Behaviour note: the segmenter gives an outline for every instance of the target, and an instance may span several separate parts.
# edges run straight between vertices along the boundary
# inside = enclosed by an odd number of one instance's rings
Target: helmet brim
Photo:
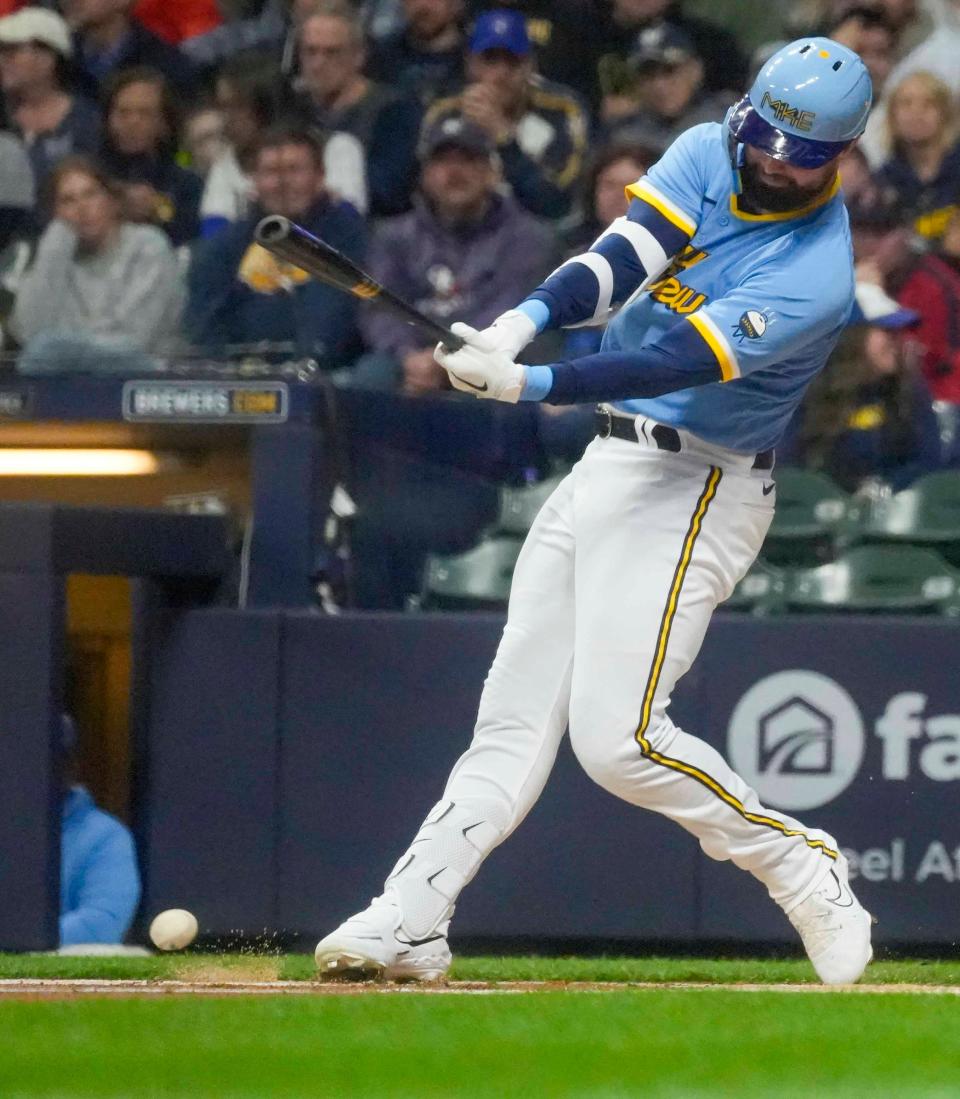
[[[849,141],[835,142],[820,141],[795,135],[774,126],[761,116],[747,94],[731,109],[728,119],[729,129],[737,141],[755,147],[770,157],[801,168],[818,168],[831,161],[845,151],[853,143]]]

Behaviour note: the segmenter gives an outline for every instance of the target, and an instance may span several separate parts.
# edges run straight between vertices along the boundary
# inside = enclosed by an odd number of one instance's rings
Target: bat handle
[[[460,337],[455,335],[447,328],[439,324],[431,323],[428,327],[422,320],[409,322],[428,332],[438,340],[447,352],[455,352],[465,347],[465,341]]]

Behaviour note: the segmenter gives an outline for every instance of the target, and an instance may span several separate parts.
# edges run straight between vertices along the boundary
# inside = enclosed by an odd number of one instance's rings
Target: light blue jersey
[[[837,182],[822,198],[791,214],[749,214],[739,211],[724,127],[706,123],[686,131],[630,193],[651,204],[692,237],[688,246],[649,290],[625,305],[610,323],[601,346],[604,351],[628,350],[652,343],[677,324],[693,324],[716,357],[724,380],[646,399],[617,401],[618,407],[688,431],[712,443],[745,452],[765,450],[778,442],[807,386],[832,351],[852,308],[854,289],[853,263],[847,216]]]
[[[602,401],[690,432],[707,441],[744,453],[766,450],[777,443],[811,379],[824,364],[851,312],[854,290],[852,250],[838,176],[820,197],[789,213],[752,214],[740,209],[725,127],[707,123],[686,131],[639,182],[628,188],[631,206],[586,252],[567,261],[519,306],[539,328],[601,323],[613,314],[599,353],[544,367],[528,367],[522,398],[562,404]]]

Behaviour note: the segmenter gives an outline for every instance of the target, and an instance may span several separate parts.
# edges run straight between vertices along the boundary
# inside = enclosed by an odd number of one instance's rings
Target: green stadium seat
[[[910,487],[881,500],[875,501],[866,509],[859,523],[858,538],[864,541],[875,542],[906,543],[934,548],[953,565],[960,565],[960,471],[939,471],[925,476]]]
[[[774,566],[812,566],[834,557],[836,539],[842,530],[848,507],[848,496],[824,473],[789,467],[776,470],[775,478],[777,486],[775,515],[762,550],[763,559]]]
[[[957,600],[958,576],[939,555],[928,549],[912,546],[862,546],[851,548],[835,561],[819,566],[794,572],[787,583],[785,601],[789,609],[808,611],[842,611],[862,613],[949,613]]]
[[[782,608],[786,583],[786,574],[783,570],[759,560],[753,564],[745,577],[741,580],[728,600],[721,605],[721,609],[762,615],[773,613]]]
[[[491,533],[519,538],[525,537],[542,506],[567,474],[563,473],[523,487],[504,486],[501,490],[499,517]]]
[[[513,572],[522,545],[516,538],[488,538],[469,550],[455,555],[430,555],[426,562],[419,606],[423,609],[437,608],[458,609],[497,609],[505,606],[508,599]]]

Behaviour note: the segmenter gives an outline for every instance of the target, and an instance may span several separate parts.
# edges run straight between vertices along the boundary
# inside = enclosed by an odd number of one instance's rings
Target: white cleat
[[[445,934],[438,932],[416,941],[403,932],[401,914],[396,902],[380,896],[364,911],[348,919],[318,944],[315,955],[319,979],[347,980],[437,981],[445,975],[452,961]]]
[[[873,955],[871,944],[871,927],[873,919],[854,896],[848,885],[848,863],[841,855],[814,892],[787,914],[789,919],[800,935],[807,953],[821,981],[829,985],[852,984],[859,980]]]

